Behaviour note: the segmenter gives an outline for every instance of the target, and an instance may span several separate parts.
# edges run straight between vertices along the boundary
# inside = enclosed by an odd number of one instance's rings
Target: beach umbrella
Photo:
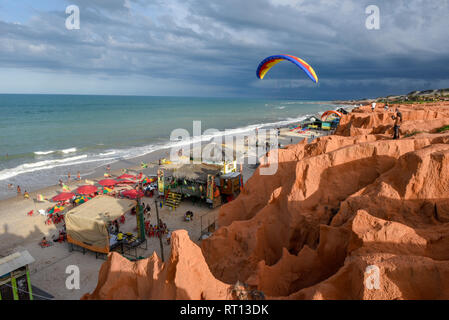
[[[155,182],[157,179],[157,177],[146,177],[141,181],[143,184],[147,184]]]
[[[143,184],[147,184],[150,183],[150,179],[147,177],[146,177],[141,181]]]
[[[125,180],[127,179],[119,181],[119,184],[135,184],[136,182],[137,181]]]
[[[122,195],[131,199],[134,199],[138,197],[143,197],[144,195],[144,193],[140,191],[133,189],[131,190],[127,190],[122,192]]]
[[[112,191],[112,189],[105,187],[100,191],[104,194],[106,194]]]
[[[118,179],[136,179],[136,176],[130,174],[126,174],[126,173],[118,177]]]
[[[75,192],[78,194],[86,195],[89,194],[95,193],[97,191],[97,187],[95,186],[88,185],[84,185],[79,187],[78,187]]]
[[[113,186],[119,182],[113,179],[103,179],[105,180],[100,180],[98,183],[103,186]]]
[[[71,192],[63,192],[57,195],[52,198],[52,201],[58,202],[59,201],[65,201],[71,199],[75,196],[75,194]]]
[[[82,196],[78,196],[75,200],[75,201],[77,204],[81,204],[85,202],[86,202],[91,199],[90,197]]]
[[[49,209],[48,212],[50,214],[52,214],[60,212],[64,210],[65,209],[64,207],[59,205],[55,205],[55,206]]]

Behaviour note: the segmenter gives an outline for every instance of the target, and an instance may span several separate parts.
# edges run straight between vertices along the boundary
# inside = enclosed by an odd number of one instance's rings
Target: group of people
[[[66,241],[67,239],[67,235],[65,223],[64,224],[62,230],[59,230],[59,232],[58,236],[54,235],[52,236],[53,242],[57,242],[61,243]],[[45,236],[44,236],[39,243],[39,244],[42,248],[51,246],[53,244],[47,240]]]
[[[166,224],[160,219],[159,218],[159,223],[153,226],[148,219],[145,223],[145,228],[146,234],[150,237],[159,237],[159,238],[165,235],[167,240],[167,244],[170,244],[170,237],[171,233]]]
[[[71,174],[69,171],[67,174],[67,182],[70,182],[71,180]],[[76,180],[81,181],[81,176],[80,171],[77,172],[77,176]],[[59,185],[61,186],[65,185],[64,184],[62,179],[59,179]]]
[[[30,197],[29,193],[25,190],[24,194],[23,195],[24,199],[29,199]],[[21,195],[22,193],[20,186],[18,184],[17,189],[17,195]],[[13,189],[13,185],[11,183],[7,185],[9,190]]]

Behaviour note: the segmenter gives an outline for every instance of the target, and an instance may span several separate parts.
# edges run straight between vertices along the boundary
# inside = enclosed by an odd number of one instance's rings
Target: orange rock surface
[[[113,253],[101,268],[97,290],[83,297],[94,299],[231,299],[230,288],[238,281],[247,284],[249,289],[260,291],[269,299],[449,299],[449,132],[437,133],[436,129],[449,124],[449,102],[400,106],[403,115],[402,134],[415,134],[392,141],[393,110],[384,112],[381,104],[373,113],[369,106],[359,107],[341,119],[341,124],[335,135],[317,138],[310,145],[304,142],[279,150],[279,166],[275,175],[261,175],[259,168],[248,181],[239,197],[221,208],[218,222],[220,227],[212,236],[201,243],[201,249],[192,242],[184,231],[174,231],[170,260],[163,265],[157,256],[136,262],[131,262]],[[367,267],[378,270],[378,287],[367,284],[373,274]]]

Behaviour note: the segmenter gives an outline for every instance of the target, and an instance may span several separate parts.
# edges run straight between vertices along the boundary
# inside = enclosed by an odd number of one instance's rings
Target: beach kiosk
[[[235,199],[238,195],[240,193],[242,182],[242,176],[240,172],[231,172],[220,176],[220,190],[221,194],[231,198],[229,199]]]
[[[14,253],[6,257],[0,258],[0,300],[33,300],[32,287],[30,277],[29,265],[35,261],[28,251],[24,249],[24,251]]]
[[[67,239],[72,250],[74,245],[81,247],[89,250],[98,253],[108,254],[114,245],[114,236],[110,234],[108,228],[109,224],[118,219],[123,215],[135,208],[137,204],[135,200],[120,199],[104,195],[100,195],[74,208],[65,214],[65,218],[67,235]]]

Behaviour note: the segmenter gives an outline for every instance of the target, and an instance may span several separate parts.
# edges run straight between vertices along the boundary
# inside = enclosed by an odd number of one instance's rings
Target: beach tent
[[[74,208],[65,214],[65,218],[68,242],[95,252],[106,253],[110,252],[110,242],[107,224],[119,218],[136,206],[136,201],[125,199],[119,199],[108,196],[104,196],[100,195]]]

